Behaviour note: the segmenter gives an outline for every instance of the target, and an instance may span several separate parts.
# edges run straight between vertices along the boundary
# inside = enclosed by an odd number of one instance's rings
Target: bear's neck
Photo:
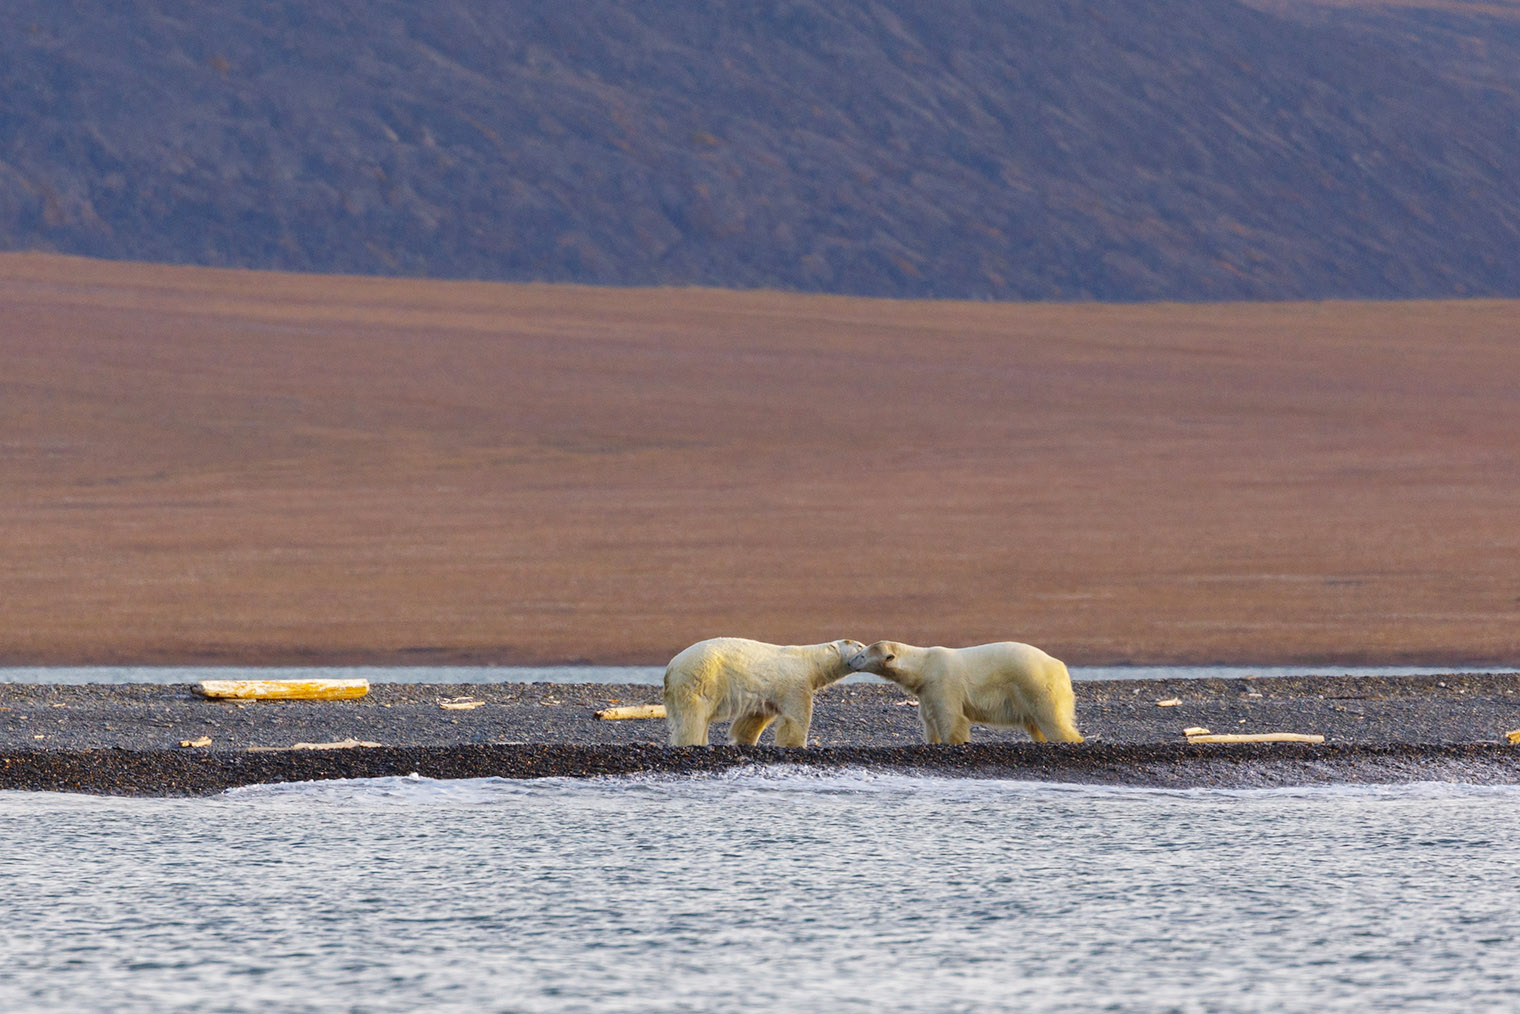
[[[848,675],[852,672],[842,660],[838,666],[831,670],[827,670],[814,674],[810,682],[815,692],[836,682]]]
[[[918,694],[922,690],[923,680],[915,674],[896,670],[890,671],[883,670],[876,674],[894,683],[914,694]]]

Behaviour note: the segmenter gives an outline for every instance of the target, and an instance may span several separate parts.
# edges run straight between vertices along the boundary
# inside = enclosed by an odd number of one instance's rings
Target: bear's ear
[[[889,653],[884,656],[883,661],[888,662],[894,661],[896,656],[892,653]]]

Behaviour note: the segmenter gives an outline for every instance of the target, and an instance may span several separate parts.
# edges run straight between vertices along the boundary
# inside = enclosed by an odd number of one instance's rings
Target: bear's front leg
[[[781,711],[775,735],[776,745],[782,747],[806,747],[810,725],[812,705],[811,692],[798,690],[781,703]]]
[[[772,715],[745,715],[734,721],[730,728],[730,742],[735,745],[753,745],[757,744],[763,732],[776,718]]]
[[[935,744],[954,742],[953,736],[956,729],[956,715],[944,702],[927,699],[921,694],[919,712],[926,743]]]

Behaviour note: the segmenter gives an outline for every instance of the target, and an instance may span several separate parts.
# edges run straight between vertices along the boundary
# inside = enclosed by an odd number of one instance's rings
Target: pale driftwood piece
[[[293,679],[289,680],[205,680],[198,685],[201,695],[214,699],[255,700],[338,700],[359,698],[367,694],[369,687],[367,679]]]
[[[181,740],[178,745],[182,748],[191,748],[208,746],[212,743],[212,739],[208,736],[202,736],[195,739]]]
[[[339,741],[313,743],[309,742],[299,742],[292,745],[289,749],[294,750],[321,750],[348,749],[358,747],[379,747],[383,745],[379,742],[358,740],[352,738]]]
[[[1191,737],[1206,735],[1210,735],[1211,731],[1205,727],[1196,726],[1183,729],[1184,736]]]
[[[1183,702],[1178,698],[1169,698],[1167,699],[1155,701],[1157,707],[1174,707],[1178,706]]]
[[[600,720],[649,719],[662,719],[667,717],[666,707],[662,704],[645,704],[628,706],[612,707],[595,712],[595,717]]]
[[[450,710],[469,710],[483,706],[486,702],[472,698],[456,698],[454,699],[439,699],[438,706],[443,709]]]
[[[1507,740],[1509,744],[1520,744],[1520,729],[1516,729],[1505,733]]]
[[[1318,744],[1324,743],[1325,739],[1324,735],[1277,732],[1276,733],[1240,734],[1213,734],[1189,736],[1188,743],[1253,743],[1276,742],[1294,742]]]
[[[349,749],[359,747],[379,747],[383,745],[377,742],[352,739],[347,739],[339,741],[315,743],[309,742],[299,742],[286,747],[249,747],[245,752],[269,752]]]

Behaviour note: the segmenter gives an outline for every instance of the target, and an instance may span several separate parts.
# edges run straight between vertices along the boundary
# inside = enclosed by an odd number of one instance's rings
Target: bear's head
[[[849,667],[855,672],[870,672],[887,678],[893,669],[902,645],[896,642],[878,641],[864,648],[848,660]]]
[[[848,666],[851,659],[860,652],[864,651],[866,646],[861,642],[851,639],[842,639],[831,643],[838,653],[840,661]],[[850,671],[857,671],[852,668]]]

